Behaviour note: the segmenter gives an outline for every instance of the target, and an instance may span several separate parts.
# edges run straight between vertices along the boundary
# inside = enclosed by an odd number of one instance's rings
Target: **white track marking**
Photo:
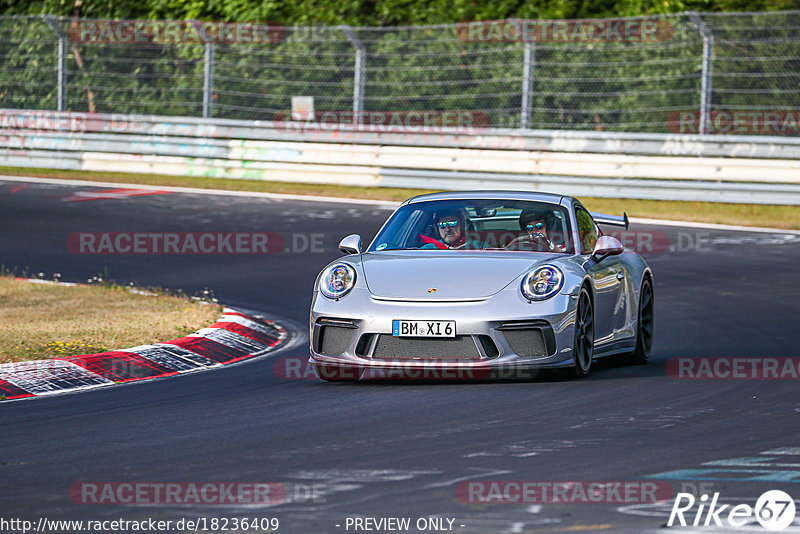
[[[300,200],[305,201],[370,205],[389,210],[393,210],[400,204],[389,201],[306,195],[299,195],[259,192],[236,191],[169,186],[161,186],[142,184],[107,182],[31,177],[9,176],[0,175],[0,181],[7,181],[41,183],[90,187],[104,187],[131,188],[195,194],[233,196],[259,198],[266,198],[276,200]]]
[[[232,191],[212,189],[205,189],[186,187],[163,186],[128,183],[107,182],[16,176],[8,176],[0,175],[0,181],[41,183],[95,187],[103,187],[134,188],[196,194],[233,196],[259,198],[265,198],[277,200],[297,200],[313,202],[323,202],[370,205],[375,206],[381,209],[392,210],[396,209],[401,203],[381,200],[344,198],[338,197],[284,194],[260,192]],[[786,233],[800,235],[800,230],[791,230],[763,227],[753,227],[674,220],[667,220],[635,217],[629,219],[632,223],[712,229],[757,232]]]

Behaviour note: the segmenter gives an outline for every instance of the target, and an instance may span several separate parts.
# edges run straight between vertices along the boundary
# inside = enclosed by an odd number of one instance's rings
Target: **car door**
[[[636,334],[632,327],[637,311],[632,304],[634,300],[634,290],[628,272],[628,267],[622,255],[616,256],[618,260],[619,271],[616,276],[619,281],[619,291],[617,301],[612,312],[613,314],[613,323],[612,327],[614,339],[628,338]]]
[[[619,310],[624,278],[624,273],[619,255],[607,257],[601,261],[590,265],[587,271],[591,278],[594,288],[594,301],[595,345],[600,346],[613,340],[615,331],[618,326],[617,318],[621,312],[624,316],[624,306]],[[578,245],[582,254],[591,255],[598,238],[602,233],[588,212],[581,206],[576,206],[576,215],[580,241]]]

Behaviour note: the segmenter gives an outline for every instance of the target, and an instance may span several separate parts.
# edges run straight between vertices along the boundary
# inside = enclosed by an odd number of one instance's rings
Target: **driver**
[[[557,228],[557,221],[552,211],[534,208],[526,208],[520,213],[519,224],[521,230],[527,233],[527,236],[523,236],[516,239],[511,243],[515,245],[523,242],[538,245],[539,250],[547,251],[566,252],[566,244],[558,244],[554,243],[552,234]]]
[[[419,248],[423,249],[481,249],[485,248],[485,244],[479,241],[467,239],[466,225],[467,218],[463,210],[452,208],[437,212],[434,216],[434,220],[440,239],[438,240],[423,235],[421,237],[426,243]]]

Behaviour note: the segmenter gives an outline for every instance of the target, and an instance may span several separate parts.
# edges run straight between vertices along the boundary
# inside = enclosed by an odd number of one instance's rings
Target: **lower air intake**
[[[514,352],[519,356],[524,357],[544,357],[548,355],[543,335],[541,329],[535,328],[530,329],[516,329],[503,331],[503,334]]]
[[[333,326],[321,326],[319,333],[319,353],[327,355],[339,355],[345,352],[350,342],[354,329],[350,328],[337,327]]]
[[[384,334],[379,336],[372,358],[381,359],[460,359],[474,360],[481,359],[481,355],[472,337],[467,335],[450,338],[403,338]]]

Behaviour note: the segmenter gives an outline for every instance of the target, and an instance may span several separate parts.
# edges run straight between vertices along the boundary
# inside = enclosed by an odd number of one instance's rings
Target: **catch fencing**
[[[106,21],[48,17],[0,17],[0,108],[139,114],[270,121],[292,112],[292,97],[313,97],[313,112],[354,112],[358,122],[368,112],[466,111],[483,113],[491,129],[531,129],[621,132],[797,135],[800,105],[800,10],[768,13],[688,13],[608,20],[558,21],[509,20],[415,27],[285,27],[279,24],[243,24],[148,21]],[[310,110],[311,100],[305,99],[302,106]]]

